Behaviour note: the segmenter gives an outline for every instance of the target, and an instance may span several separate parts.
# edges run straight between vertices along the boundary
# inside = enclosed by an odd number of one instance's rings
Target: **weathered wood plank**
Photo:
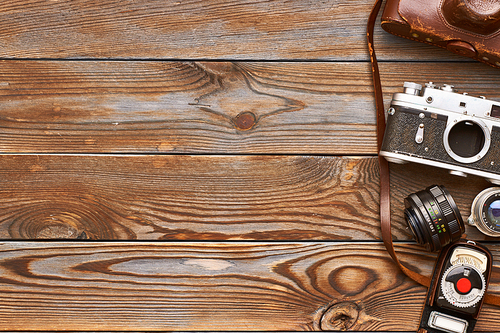
[[[374,0],[328,1],[303,0],[299,1],[265,1],[257,0],[247,1],[221,0],[175,1],[149,0],[131,1],[105,0],[41,1],[22,0],[1,2],[0,7],[0,58],[95,58],[200,59],[278,59],[369,60],[365,38],[366,22]],[[402,39],[385,33],[379,28],[377,34],[377,44],[381,59],[463,59],[445,51]]]
[[[311,243],[102,243],[42,243],[8,242],[0,246],[0,330],[61,330],[222,330],[337,330],[341,329],[360,330],[415,331],[426,292],[425,288],[417,285],[398,271],[381,244]],[[421,269],[424,274],[430,274],[434,257],[414,247],[398,246],[402,259]],[[478,331],[495,330],[500,324],[498,308],[485,307],[477,326]],[[497,275],[499,267],[495,267],[490,291],[500,293],[500,282]],[[490,246],[495,255],[499,255],[498,246]]]
[[[375,131],[375,115],[369,65],[365,63],[343,63],[203,62],[162,62],[0,61],[0,152],[137,153],[312,154],[359,155],[376,154]],[[402,90],[403,81],[450,83],[473,95],[481,95],[500,100],[500,77],[497,70],[481,64],[471,64],[460,72],[454,64],[432,63],[381,63],[386,105],[390,102],[391,94]]]
[[[21,62],[3,61],[0,67],[0,100],[1,152],[121,152],[176,153],[295,153],[316,152],[353,154],[375,149],[373,127],[374,115],[364,112],[355,114],[354,110],[372,109],[369,82],[360,83],[358,76],[353,78],[351,73],[364,74],[369,70],[366,64],[346,64],[342,66],[327,64],[295,64],[147,62]],[[355,104],[351,100],[362,94]]]
[[[4,156],[0,160],[0,222],[0,238],[75,238],[79,236],[95,239],[168,239],[212,240],[257,239],[328,239],[347,238],[372,239],[377,237],[377,184],[371,181],[376,178],[377,166],[372,160],[311,157],[269,156],[34,156]],[[355,184],[359,181],[364,182],[362,190]],[[349,222],[359,220],[360,224]]]
[[[354,158],[285,156],[121,156],[2,155],[0,159],[0,239],[79,238],[110,240],[114,239],[179,240],[369,240],[380,239],[378,205],[379,196],[378,163],[376,158]],[[393,234],[396,239],[407,240],[411,238],[403,218],[403,199],[409,194],[436,183],[445,185],[453,195],[463,215],[467,217],[473,197],[490,184],[481,179],[470,177],[467,188],[463,188],[462,178],[449,175],[443,170],[409,164],[392,166],[393,209],[394,223]],[[485,239],[475,228],[467,227],[467,234],[474,239]]]

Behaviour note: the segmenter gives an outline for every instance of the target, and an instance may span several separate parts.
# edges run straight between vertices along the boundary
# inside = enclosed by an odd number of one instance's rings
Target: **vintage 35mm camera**
[[[414,162],[447,169],[453,174],[464,176],[470,174],[483,177],[496,184],[500,184],[500,102],[491,101],[483,97],[474,97],[464,93],[457,93],[452,85],[445,85],[438,87],[431,82],[422,87],[419,83],[404,82],[404,93],[395,93],[388,111],[387,124],[380,155],[384,156],[388,161],[397,163]]]

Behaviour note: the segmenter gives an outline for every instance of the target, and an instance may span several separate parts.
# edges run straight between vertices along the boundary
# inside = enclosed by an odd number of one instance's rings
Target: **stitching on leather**
[[[396,36],[407,39],[411,40],[430,45],[442,48],[443,49],[449,51],[446,47],[423,40],[422,40],[407,36],[396,33],[395,33],[391,31],[390,33]],[[498,66],[492,63],[486,61],[481,58],[477,57],[467,57],[473,59],[482,63],[484,63],[491,66],[492,67],[496,68],[500,68],[500,66]],[[412,29],[411,27],[410,25],[410,29]]]

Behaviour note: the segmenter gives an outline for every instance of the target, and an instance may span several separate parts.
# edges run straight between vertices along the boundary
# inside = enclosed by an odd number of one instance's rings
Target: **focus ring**
[[[433,186],[435,187],[431,187],[429,190],[434,197],[436,197],[436,199],[441,196],[443,196],[443,199],[441,200],[445,200],[444,198],[444,194],[438,186]]]
[[[452,235],[456,233],[460,232],[460,228],[458,222],[455,220],[452,221],[448,223],[448,224],[450,231]]]
[[[453,219],[453,211],[446,199],[445,193],[441,189],[438,185],[433,187],[429,188],[429,192],[431,193],[434,198],[441,213],[441,218],[435,222],[436,226],[439,230],[438,234],[433,235],[433,242],[435,238],[441,238],[443,244],[448,244],[452,238],[449,232],[446,232],[446,230],[451,230],[448,223],[449,219],[448,216],[451,214],[450,218]]]
[[[447,201],[442,201],[444,202],[438,202],[439,205],[441,209],[443,214],[447,219],[448,221],[448,216],[453,214],[453,211],[450,205]]]
[[[434,245],[434,248],[439,248],[440,241],[439,238],[438,234],[433,234],[432,237],[432,241]]]
[[[428,190],[436,197],[436,200],[442,212],[443,217],[446,224],[450,232],[451,240],[455,239],[457,234],[460,235],[461,233],[460,227],[456,219],[455,214],[452,207],[451,207],[450,203],[446,198],[446,193],[443,192],[440,187],[436,186]]]

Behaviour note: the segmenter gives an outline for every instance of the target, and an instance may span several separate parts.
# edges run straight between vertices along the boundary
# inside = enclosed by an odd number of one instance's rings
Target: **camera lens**
[[[469,218],[469,223],[476,226],[481,232],[489,236],[498,237],[500,236],[500,187],[493,187],[485,190],[478,194],[474,200],[471,210],[471,215]]]
[[[463,221],[459,211],[453,199],[444,186],[433,185],[422,191],[409,195],[405,200],[405,209],[404,213],[406,221],[418,244],[424,245],[426,249],[433,252],[439,250],[446,245],[459,239],[461,235],[465,230]]]

